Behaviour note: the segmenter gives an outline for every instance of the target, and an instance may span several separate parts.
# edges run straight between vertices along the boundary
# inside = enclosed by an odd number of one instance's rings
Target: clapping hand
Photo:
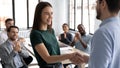
[[[20,42],[19,41],[15,41],[14,44],[13,48],[16,52],[20,52],[21,50]]]
[[[75,32],[75,38],[76,36],[77,40],[81,39],[81,35],[78,31],[76,34]]]
[[[67,37],[65,32],[64,35],[65,40]]]

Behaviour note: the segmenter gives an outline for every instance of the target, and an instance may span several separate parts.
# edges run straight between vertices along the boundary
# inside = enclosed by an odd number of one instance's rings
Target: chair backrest
[[[2,62],[0,57],[0,68],[4,68]]]
[[[2,68],[1,61],[0,62],[0,68]]]

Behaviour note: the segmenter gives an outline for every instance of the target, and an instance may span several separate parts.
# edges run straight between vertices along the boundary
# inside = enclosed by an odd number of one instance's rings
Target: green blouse
[[[31,45],[32,45],[35,55],[36,59],[37,59],[38,63],[39,66],[46,65],[48,64],[41,58],[41,57],[37,52],[35,49],[35,47],[37,44],[44,43],[46,48],[47,48],[48,51],[50,55],[60,55],[60,50],[56,37],[54,33],[54,32],[53,28],[52,31],[46,30],[32,30],[30,36]]]

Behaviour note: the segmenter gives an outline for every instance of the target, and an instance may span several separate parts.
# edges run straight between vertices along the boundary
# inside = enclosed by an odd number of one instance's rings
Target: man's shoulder
[[[0,46],[7,45],[8,41],[7,39],[4,43],[0,44]]]
[[[93,35],[89,33],[90,34],[86,34],[85,37],[90,38],[92,38]]]
[[[6,48],[7,44],[7,42],[3,42],[5,43],[0,44],[0,49],[2,49]]]
[[[4,30],[0,32],[0,36],[5,35],[7,35],[7,31]]]

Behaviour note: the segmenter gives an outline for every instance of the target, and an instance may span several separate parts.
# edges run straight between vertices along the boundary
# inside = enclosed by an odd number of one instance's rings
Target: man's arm
[[[13,58],[16,54],[16,52],[12,50],[11,53],[7,47],[5,49],[5,45],[1,45],[0,48],[0,57],[3,63],[4,62],[6,64],[12,63],[10,62],[14,59]]]
[[[99,32],[96,32],[92,40],[92,45],[91,49],[92,47],[91,51],[89,63],[89,68],[108,68],[108,66],[112,58],[112,44],[111,39],[107,33],[102,31],[97,31]]]
[[[15,50],[16,48],[15,52],[16,50],[20,55],[24,57],[28,57],[29,55],[29,54],[25,47],[26,43],[25,45],[25,41],[18,41],[20,40],[16,41],[16,43],[14,43],[16,47]]]

